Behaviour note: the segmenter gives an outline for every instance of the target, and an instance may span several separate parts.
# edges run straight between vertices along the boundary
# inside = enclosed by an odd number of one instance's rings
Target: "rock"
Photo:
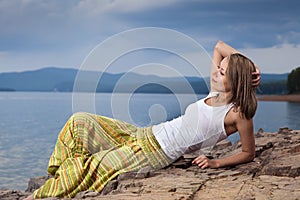
[[[0,190],[0,199],[3,200],[16,200],[23,199],[31,194],[27,192],[26,192],[11,190]]]
[[[292,130],[287,127],[281,127],[280,129],[279,127],[278,133],[281,134],[285,134],[290,132]]]
[[[259,130],[255,137],[256,143],[256,156],[254,161],[232,167],[213,169],[201,169],[197,166],[190,164],[197,154],[186,154],[168,167],[154,172],[146,168],[144,168],[138,172],[132,172],[120,175],[115,179],[109,182],[103,190],[101,194],[90,191],[80,192],[74,199],[100,200],[104,199],[117,200],[122,199],[126,200],[139,199],[180,199],[184,200],[199,199],[247,199],[300,199],[300,133],[284,127],[279,129],[278,133],[270,133]],[[227,141],[223,141],[211,149],[207,150],[208,155],[212,158],[216,158],[231,155],[241,151],[241,143],[238,142],[233,145]],[[25,197],[25,193],[14,191],[0,191],[0,199],[21,199]],[[31,179],[27,191],[32,191],[41,185],[46,180],[42,177]]]
[[[264,132],[265,131],[261,128],[259,128],[255,136],[258,137],[262,137]]]
[[[27,189],[24,191],[28,192],[32,192],[42,186],[46,181],[49,177],[46,177],[45,176],[41,177],[31,178],[29,181]]]
[[[96,197],[100,195],[101,194],[93,191],[85,191],[81,192],[77,193],[77,194],[74,199],[85,199],[92,198]]]
[[[117,189],[118,185],[118,181],[117,180],[113,180],[109,182],[103,189],[101,193],[102,195],[106,195],[110,193],[112,191]]]
[[[230,141],[226,140],[223,140],[221,141],[214,146],[213,149],[213,150],[217,150],[215,151],[226,149],[228,147],[232,146],[232,143]]]
[[[290,155],[286,157],[283,156],[285,155],[282,155],[283,157],[274,156],[272,160],[265,166],[262,169],[260,173],[260,174],[269,175],[280,176],[295,177],[300,176],[300,154],[296,155]]]

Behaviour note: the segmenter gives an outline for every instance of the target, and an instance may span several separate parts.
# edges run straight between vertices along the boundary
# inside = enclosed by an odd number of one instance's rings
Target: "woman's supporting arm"
[[[201,155],[193,160],[192,164],[196,164],[203,169],[208,167],[209,168],[216,168],[230,166],[249,162],[253,160],[255,156],[255,143],[253,127],[253,120],[241,119],[243,118],[239,117],[240,118],[238,122],[237,123],[237,127],[238,131],[240,134],[240,140],[242,144],[242,150],[241,152],[231,156],[223,158],[217,159],[208,159],[205,155]]]
[[[253,160],[255,156],[255,142],[253,125],[253,121],[252,119],[246,120],[248,119],[239,117],[238,121],[236,122],[237,126],[237,130],[239,133],[242,146],[241,152],[231,156],[217,160],[218,166],[218,167],[222,167],[235,165],[249,162]]]

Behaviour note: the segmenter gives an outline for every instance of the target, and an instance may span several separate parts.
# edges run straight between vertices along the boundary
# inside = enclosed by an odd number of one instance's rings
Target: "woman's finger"
[[[208,161],[206,160],[201,161],[198,165],[200,167],[202,168],[200,169],[203,169],[207,167],[208,165]]]

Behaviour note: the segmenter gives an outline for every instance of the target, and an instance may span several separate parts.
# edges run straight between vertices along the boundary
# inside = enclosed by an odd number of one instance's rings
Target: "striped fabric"
[[[108,182],[120,174],[131,171],[136,171],[145,167],[149,167],[154,170],[164,167],[170,164],[171,160],[166,157],[152,133],[151,127],[145,128],[138,128],[125,122],[101,116],[85,113],[75,113],[68,121],[60,133],[54,150],[49,160],[48,172],[54,176],[54,178],[50,178],[43,186],[34,192],[34,198],[59,197],[73,197],[80,191],[90,190],[100,192]]]

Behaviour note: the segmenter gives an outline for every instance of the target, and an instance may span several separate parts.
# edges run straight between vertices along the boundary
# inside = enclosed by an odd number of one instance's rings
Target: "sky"
[[[296,0],[199,0],[98,0],[41,0],[37,1],[31,0],[0,0],[0,72],[9,72],[33,70],[50,66],[80,69],[93,50],[105,42],[129,30],[151,27],[164,28],[186,35],[202,46],[210,56],[217,41],[221,40],[231,45],[248,56],[259,66],[262,73],[288,73],[300,65],[300,1]],[[158,63],[157,66],[184,65],[176,55],[166,51],[146,50],[131,52],[126,55],[119,56],[120,60],[114,60],[110,68],[111,72],[118,72],[130,70],[130,65],[149,67],[149,63]],[[181,42],[162,34],[161,41],[180,48]],[[107,48],[107,52],[113,52],[127,45],[124,43],[119,43]],[[205,76],[209,74],[209,66],[201,66],[200,71]],[[179,72],[193,75],[192,70],[186,69],[192,67],[186,67]],[[145,37],[153,38],[146,33]],[[199,54],[199,59],[204,59]],[[203,65],[208,65],[205,61]]]

